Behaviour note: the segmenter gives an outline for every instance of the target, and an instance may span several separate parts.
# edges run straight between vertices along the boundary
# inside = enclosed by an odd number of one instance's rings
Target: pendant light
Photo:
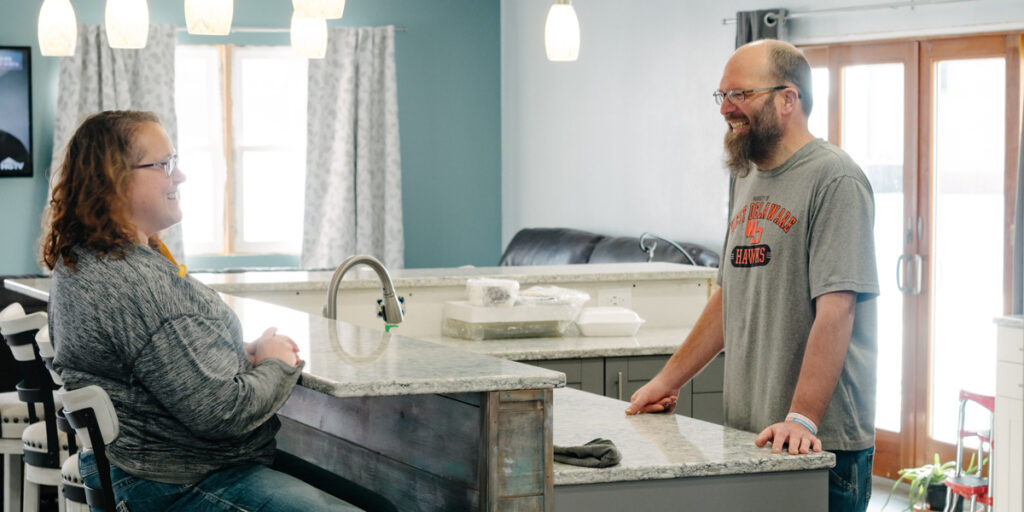
[[[346,0],[293,0],[293,7],[295,12],[299,17],[308,18],[313,18],[336,19],[342,18],[345,8]]]
[[[148,37],[149,21],[149,12],[146,0],[107,0],[105,11],[106,33],[110,48],[135,49],[144,48]]]
[[[549,10],[545,25],[545,47],[548,60],[553,61],[576,61],[578,57],[580,44],[580,31],[578,19],[574,9],[568,0],[556,0]]]
[[[294,54],[301,57],[320,59],[324,58],[326,51],[328,37],[326,20],[322,18],[308,18],[300,17],[297,13],[293,13],[291,24],[290,37],[292,49]]]
[[[70,0],[44,0],[40,11],[37,30],[41,54],[45,56],[70,56],[74,54],[77,37],[77,20]]]
[[[233,0],[185,0],[184,6],[187,29],[188,33],[202,35],[229,35],[233,13]]]

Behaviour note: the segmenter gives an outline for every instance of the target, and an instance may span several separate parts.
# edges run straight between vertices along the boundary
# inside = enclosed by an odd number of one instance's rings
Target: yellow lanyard
[[[172,263],[178,268],[177,276],[181,277],[185,277],[187,270],[185,264],[178,264],[173,256],[165,244],[159,239],[157,242],[159,252]]]

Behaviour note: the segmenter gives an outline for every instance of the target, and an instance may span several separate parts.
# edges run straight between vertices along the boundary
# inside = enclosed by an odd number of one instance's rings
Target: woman
[[[274,437],[280,425],[275,414],[286,400],[302,371],[295,342],[269,328],[255,343],[243,344],[240,322],[217,293],[185,275],[156,234],[181,220],[178,187],[186,178],[177,167],[173,145],[154,113],[131,111],[108,111],[86,118],[70,140],[49,207],[48,225],[43,240],[43,262],[54,271],[49,305],[50,327],[57,349],[54,365],[69,389],[98,384],[110,395],[120,422],[120,435],[107,449],[117,502],[132,510],[344,510],[352,506],[268,466],[274,459]],[[81,473],[91,487],[99,487],[92,453],[81,456]]]

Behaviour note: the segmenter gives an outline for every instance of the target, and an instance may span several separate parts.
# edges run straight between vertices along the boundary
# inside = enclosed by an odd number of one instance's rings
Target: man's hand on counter
[[[630,397],[630,404],[625,411],[625,415],[631,415],[643,413],[673,412],[678,396],[679,388],[663,384],[660,380],[656,377],[638,390]]]
[[[822,448],[821,441],[805,427],[794,421],[786,421],[771,425],[762,431],[755,440],[756,447],[762,447],[770,441],[773,453],[781,453],[784,445],[788,445],[788,452],[793,455],[810,453],[811,451],[820,452]]]

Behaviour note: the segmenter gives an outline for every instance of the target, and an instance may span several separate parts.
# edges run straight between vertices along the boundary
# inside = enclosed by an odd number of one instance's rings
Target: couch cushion
[[[648,262],[648,253],[641,250],[638,237],[606,237],[597,243],[588,263]],[[687,251],[693,262],[672,245],[656,239],[648,239],[646,243],[648,247],[655,242],[654,257],[651,261],[691,264],[695,263],[702,266],[717,267],[718,263],[718,256],[713,252],[697,244],[685,243],[677,243]]]
[[[582,264],[588,262],[596,244],[604,237],[590,232],[566,228],[527,228],[519,231],[509,243],[498,265],[505,266],[536,265]]]

